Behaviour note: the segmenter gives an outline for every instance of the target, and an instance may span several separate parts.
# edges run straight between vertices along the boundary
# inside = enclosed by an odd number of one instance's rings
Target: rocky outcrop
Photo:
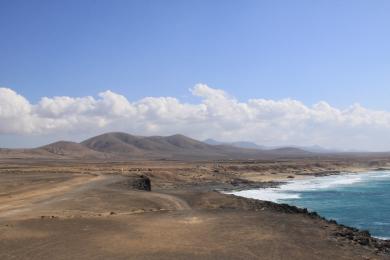
[[[332,236],[337,239],[349,241],[352,243],[358,244],[369,247],[374,248],[377,253],[380,254],[390,255],[390,240],[383,240],[372,237],[368,231],[346,226],[338,223],[334,220],[329,220],[319,215],[315,211],[312,212],[305,208],[301,208],[286,204],[280,204],[268,201],[264,201],[252,199],[244,198],[233,195],[228,195],[232,197],[229,203],[220,206],[220,208],[239,208],[249,210],[260,210],[269,209],[287,214],[301,214],[311,218],[322,220],[326,227],[327,226],[332,227]]]
[[[229,183],[233,188],[236,191],[251,189],[266,188],[274,188],[279,186],[285,182],[267,181],[269,182],[257,182],[239,178],[234,178],[229,181]],[[224,187],[226,188],[221,188],[221,190],[227,190],[229,191],[233,189],[230,187]]]
[[[147,191],[151,191],[151,182],[150,178],[144,175],[137,175],[139,176],[130,177],[130,178],[127,182],[127,186],[132,188],[134,189]]]
[[[334,224],[335,222],[338,226],[338,230],[333,235],[339,238],[349,240],[364,246],[370,246],[375,248],[379,252],[386,253],[388,256],[390,253],[390,240],[385,240],[377,239],[371,236],[371,234],[366,230],[361,230],[351,227],[346,226],[341,224],[339,224],[338,225],[336,221],[332,221]]]

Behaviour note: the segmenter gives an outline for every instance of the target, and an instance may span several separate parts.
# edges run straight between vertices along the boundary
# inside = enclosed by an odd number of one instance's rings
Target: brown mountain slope
[[[242,148],[226,145],[212,145],[178,134],[170,136],[152,136],[148,137],[142,136],[136,136],[125,133],[115,132],[111,133],[106,133],[86,140],[81,143],[91,149],[101,152],[120,155],[126,158],[159,158],[182,159],[252,159],[289,156],[295,156],[309,155],[310,153],[296,148],[276,149],[275,150],[263,151],[255,149]]]
[[[137,156],[141,155],[145,152],[138,148],[134,145],[139,138],[135,136],[128,134],[124,133],[120,133],[114,132],[116,133],[107,133],[97,136],[91,138],[81,142],[81,144],[93,150],[101,152],[122,154],[127,153]]]
[[[225,155],[223,150],[218,147],[206,144],[202,142],[180,135],[174,135],[166,137],[160,136],[155,136],[147,137],[130,135],[130,134],[114,132],[115,133],[107,133],[85,140],[81,144],[96,151],[115,154],[128,157],[163,158],[173,158],[186,156],[203,157],[211,156],[217,158],[224,157]]]
[[[156,151],[164,151],[193,150],[204,149],[202,150],[213,149],[213,146],[201,142],[181,135],[174,135],[166,137],[160,136],[154,136],[148,137],[131,135],[126,133],[115,132],[111,133],[106,133],[86,140],[80,143],[91,149],[99,151],[119,153],[124,152],[130,152],[136,154],[143,154]]]
[[[73,142],[65,141],[60,141],[53,143],[38,148],[36,149],[44,150],[52,154],[66,157],[75,158],[103,158],[105,157],[103,153],[90,149],[87,147],[81,144]]]
[[[43,149],[38,148],[30,149],[13,149],[4,148],[0,149],[0,159],[43,159],[48,158],[52,159],[53,157],[55,160],[56,156],[55,155]]]
[[[78,159],[96,159],[119,160],[146,159],[198,160],[239,159],[269,159],[276,158],[312,156],[313,154],[297,148],[282,148],[271,150],[262,150],[246,148],[241,148],[228,145],[212,145],[178,134],[170,136],[137,136],[119,132],[112,132],[96,136],[86,140],[80,143],[61,141],[37,148],[31,149],[0,149],[0,158],[29,158]]]

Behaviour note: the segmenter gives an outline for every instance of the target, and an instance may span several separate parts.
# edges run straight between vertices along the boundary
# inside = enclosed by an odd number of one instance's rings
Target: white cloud
[[[27,99],[8,88],[0,88],[0,136],[17,135],[26,135],[41,136],[45,135],[68,136],[84,136],[109,131],[125,131],[130,133],[147,135],[158,134],[163,135],[182,133],[199,139],[212,138],[225,141],[248,140],[267,145],[284,145],[288,144],[307,145],[317,144],[330,147],[378,150],[390,150],[390,138],[388,134],[390,127],[390,112],[367,109],[356,103],[345,109],[336,108],[323,101],[309,107],[298,100],[286,99],[278,100],[256,99],[241,102],[220,89],[212,88],[204,84],[197,84],[189,91],[200,99],[199,104],[189,104],[172,97],[148,97],[135,101],[130,101],[122,95],[109,91],[99,93],[97,98],[91,97],[43,97],[37,104],[31,104]]]
[[[7,88],[0,88],[0,117],[3,118],[10,118],[17,117],[21,115],[27,114],[31,112],[31,108],[29,102],[23,97],[12,90]]]

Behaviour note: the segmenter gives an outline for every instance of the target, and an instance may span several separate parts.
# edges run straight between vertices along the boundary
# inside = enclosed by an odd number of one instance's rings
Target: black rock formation
[[[135,189],[147,191],[151,191],[151,182],[150,178],[144,175],[140,175],[132,178],[128,181],[128,185]]]

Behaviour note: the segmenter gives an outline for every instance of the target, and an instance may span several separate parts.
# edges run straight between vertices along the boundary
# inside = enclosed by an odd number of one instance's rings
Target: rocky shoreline
[[[335,238],[340,239],[347,240],[353,243],[357,243],[363,246],[367,246],[375,249],[378,253],[385,254],[390,256],[390,240],[384,240],[376,238],[371,236],[370,232],[366,230],[360,230],[356,228],[337,223],[337,221],[329,219],[324,218],[314,211],[310,211],[306,208],[301,208],[287,204],[281,204],[268,201],[262,201],[260,200],[243,198],[235,195],[229,195],[237,198],[235,199],[243,199],[247,200],[247,204],[254,210],[259,210],[270,209],[279,212],[287,214],[300,214],[310,218],[320,220],[328,224],[328,226],[333,226],[334,230],[333,234]]]
[[[390,240],[384,240],[376,238],[371,236],[370,232],[366,230],[360,230],[356,228],[337,223],[337,221],[331,219],[327,219],[321,216],[315,211],[310,211],[306,208],[301,208],[287,204],[281,204],[268,201],[262,201],[251,199],[249,199],[251,204],[253,203],[254,209],[263,209],[265,208],[275,210],[279,212],[290,214],[301,214],[311,218],[318,219],[322,220],[326,222],[330,225],[334,225],[338,227],[334,234],[335,237],[341,238],[355,242],[360,244],[364,246],[368,246],[373,247],[379,251],[377,252],[385,253],[390,255]]]
[[[390,240],[386,240],[373,237],[368,230],[363,230],[338,223],[332,219],[327,219],[321,216],[316,211],[310,211],[306,208],[302,208],[284,203],[279,203],[241,197],[230,193],[229,196],[234,196],[235,199],[242,200],[246,200],[248,205],[254,210],[259,210],[270,209],[287,214],[301,214],[307,217],[320,220],[328,224],[328,226],[332,225],[334,229],[333,236],[337,239],[348,241],[351,243],[356,243],[368,247],[373,248],[378,254],[382,254],[390,256]],[[230,189],[226,188],[219,190],[220,192],[235,191],[240,191],[254,189],[259,189],[276,188],[288,182],[284,181],[273,181],[257,183],[244,180],[235,180],[234,184],[232,183],[235,189]],[[333,175],[339,175],[345,173],[340,171],[324,171],[322,172],[314,173],[310,176],[304,175],[308,177],[321,177]],[[384,168],[377,168],[372,171],[384,171],[390,169]]]

